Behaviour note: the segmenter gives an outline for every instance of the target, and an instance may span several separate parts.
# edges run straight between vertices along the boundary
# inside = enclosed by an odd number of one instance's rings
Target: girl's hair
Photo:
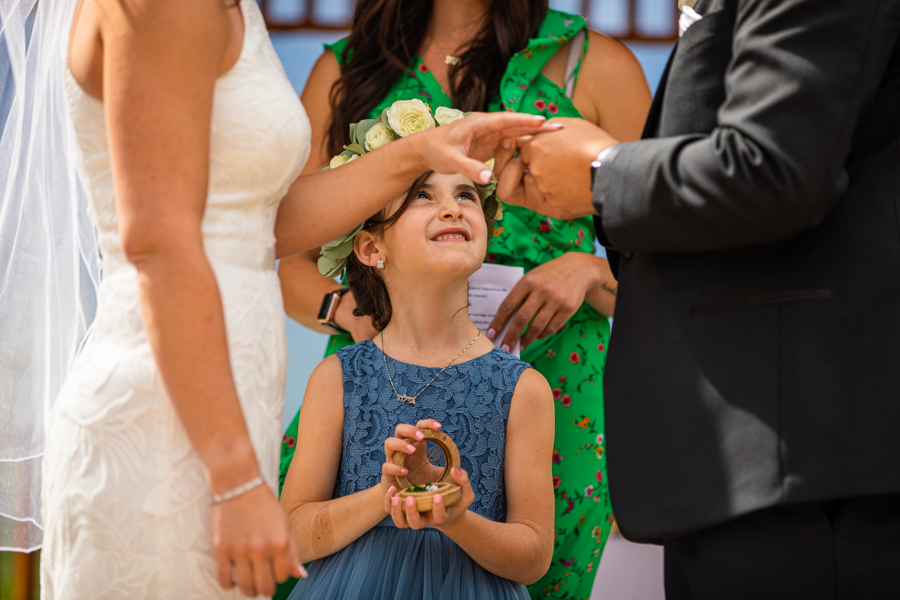
[[[392,307],[389,294],[383,279],[376,269],[362,263],[353,251],[348,258],[346,269],[348,285],[357,305],[353,314],[358,317],[371,316],[375,331],[381,331],[389,324],[392,314]],[[386,216],[387,207],[364,223],[363,230],[368,231],[379,237],[383,236],[384,232],[396,223],[416,197],[434,171],[428,171],[419,177],[408,189],[401,205],[393,214]],[[498,204],[497,198],[491,196],[485,199],[485,187],[475,183],[475,187],[479,193],[486,217],[488,232],[492,231],[494,217]]]
[[[339,61],[342,65],[342,73],[331,89],[330,98],[333,118],[328,137],[330,155],[341,153],[350,124],[365,119],[403,74],[409,71],[412,59],[420,50],[428,30],[433,10],[433,0],[358,0],[348,43]],[[491,0],[483,26],[461,57],[461,63],[449,69],[450,95],[454,101],[454,107],[465,112],[485,110],[488,104],[499,92],[500,81],[511,57],[526,46],[529,39],[535,37],[548,9],[548,0]]]

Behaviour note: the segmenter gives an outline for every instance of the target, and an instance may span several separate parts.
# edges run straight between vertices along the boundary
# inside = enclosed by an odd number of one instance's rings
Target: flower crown
[[[447,125],[466,117],[469,113],[441,106],[432,113],[430,106],[418,99],[396,101],[382,112],[381,117],[376,119],[366,119],[359,122],[350,124],[350,144],[344,147],[344,151],[332,158],[328,167],[322,170],[334,169],[348,163],[397,139],[438,126]],[[321,255],[318,260],[318,267],[321,274],[328,277],[333,277],[343,272],[350,254],[353,250],[354,238],[365,227],[363,222],[352,231],[321,247]],[[494,194],[498,183],[493,178],[490,183],[480,188],[484,190],[482,200],[487,219],[494,219],[500,210],[500,203]],[[492,167],[493,159],[487,165]]]

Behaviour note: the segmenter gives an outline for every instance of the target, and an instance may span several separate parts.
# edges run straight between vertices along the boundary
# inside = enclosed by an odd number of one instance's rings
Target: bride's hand
[[[276,582],[281,584],[291,576],[298,578],[308,576],[300,563],[296,546],[290,531],[287,518],[271,489],[266,485],[262,485],[236,498],[214,505],[210,510],[212,547],[217,564],[217,577],[221,586],[227,590],[237,586],[244,595],[249,597],[274,595]]]
[[[454,123],[429,130],[419,139],[422,141],[420,154],[425,169],[447,174],[460,173],[481,184],[489,183],[493,173],[483,162],[495,156],[498,146],[505,137],[516,137],[559,129],[562,125],[547,125],[543,117],[519,113],[507,112],[503,113],[475,113]]]

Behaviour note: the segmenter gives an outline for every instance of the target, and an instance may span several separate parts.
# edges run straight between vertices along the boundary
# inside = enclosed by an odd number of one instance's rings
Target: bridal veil
[[[76,178],[74,134],[68,120],[64,91],[64,72],[74,0],[0,0],[0,550],[32,551],[40,547],[42,536],[41,507],[41,462],[45,441],[45,420],[90,325],[95,308],[99,253],[87,210],[87,202]]]

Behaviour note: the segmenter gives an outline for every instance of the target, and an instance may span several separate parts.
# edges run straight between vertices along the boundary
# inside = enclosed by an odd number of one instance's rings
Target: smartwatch
[[[320,325],[336,334],[343,334],[348,332],[343,330],[334,322],[334,318],[341,296],[349,290],[346,286],[325,294],[317,317],[317,320]]]

